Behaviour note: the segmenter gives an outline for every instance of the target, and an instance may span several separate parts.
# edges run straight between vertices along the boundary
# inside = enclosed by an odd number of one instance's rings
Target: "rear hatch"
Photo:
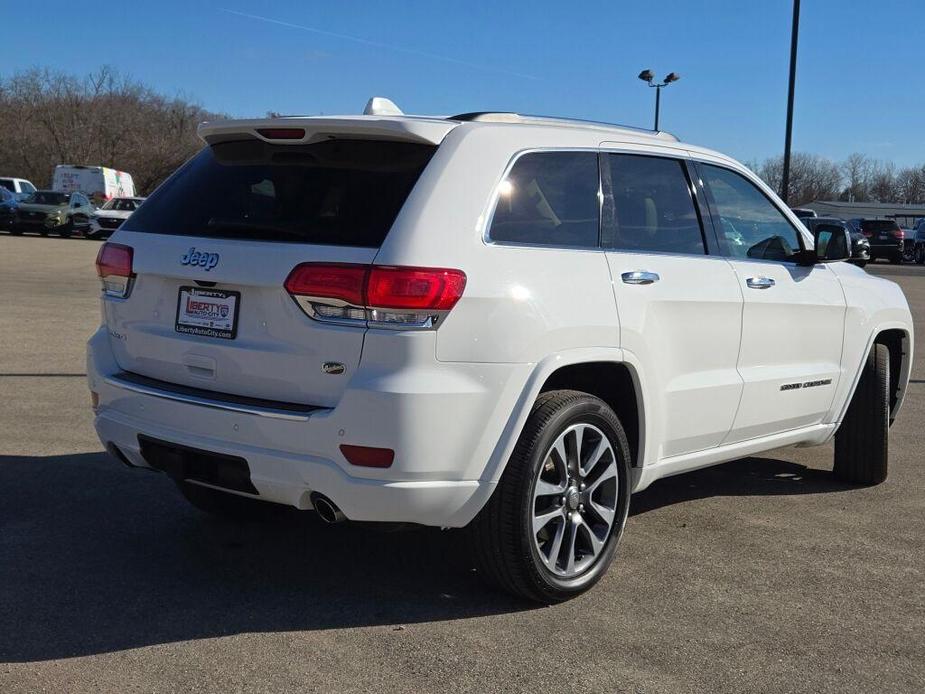
[[[861,232],[875,244],[885,244],[896,245],[898,241],[902,238],[898,233],[902,231],[899,226],[895,221],[889,220],[863,220],[861,223]]]
[[[283,286],[293,267],[303,262],[371,263],[411,190],[438,146],[425,138],[351,139],[351,131],[324,135],[299,128],[262,128],[249,122],[239,131],[225,123],[207,147],[160,187],[117,232],[112,241],[132,247],[134,282],[128,299],[106,300],[106,318],[117,363],[124,371],[173,384],[251,398],[329,407],[335,405],[361,357],[365,328],[317,322],[304,313]],[[439,142],[451,126],[444,126],[431,137]]]

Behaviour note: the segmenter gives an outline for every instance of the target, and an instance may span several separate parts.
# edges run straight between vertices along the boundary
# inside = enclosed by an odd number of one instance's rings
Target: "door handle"
[[[659,281],[660,277],[657,273],[645,271],[632,271],[622,273],[621,278],[624,283],[636,285],[647,285]]]
[[[746,279],[746,283],[749,288],[756,289],[767,289],[773,287],[775,284],[775,280],[771,278],[761,276],[759,277],[754,277]]]

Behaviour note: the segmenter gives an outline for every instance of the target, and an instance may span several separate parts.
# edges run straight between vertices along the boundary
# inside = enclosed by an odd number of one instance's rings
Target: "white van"
[[[96,203],[101,203],[115,197],[135,197],[134,183],[131,174],[100,166],[57,165],[54,170],[52,186],[53,190],[61,192],[81,192],[90,196]]]

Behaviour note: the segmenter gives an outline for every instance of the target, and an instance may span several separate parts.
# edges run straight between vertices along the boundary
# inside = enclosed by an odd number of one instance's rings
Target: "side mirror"
[[[819,225],[814,232],[816,262],[827,263],[848,260],[851,256],[851,240],[849,232],[845,229],[837,226]]]

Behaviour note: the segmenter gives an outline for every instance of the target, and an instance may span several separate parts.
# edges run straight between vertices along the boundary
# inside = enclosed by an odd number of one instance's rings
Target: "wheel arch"
[[[632,468],[635,473],[645,460],[646,426],[644,378],[632,363],[626,361],[620,348],[584,348],[556,353],[538,362],[529,377],[487,464],[482,480],[497,482],[502,474],[525,425],[535,401],[540,394],[555,389],[570,389],[583,391],[599,397],[614,409],[625,428],[632,452]],[[615,386],[619,389],[609,394],[608,389]],[[623,418],[632,418],[632,425]],[[632,387],[632,398],[628,396]]]
[[[907,330],[899,328],[888,328],[878,331],[871,344],[884,344],[888,348],[890,355],[890,423],[894,421],[905,395],[911,368],[911,339],[910,334]]]
[[[853,371],[847,372],[847,364],[843,366],[843,372],[851,374],[852,382],[845,397],[836,410],[837,416],[831,419],[838,424],[842,422],[856,390],[864,364],[874,344],[884,344],[890,351],[890,423],[894,421],[902,405],[906,393],[911,371],[913,348],[913,339],[910,324],[897,322],[886,322],[878,325],[870,332],[864,349],[858,356],[857,363],[851,364]]]

